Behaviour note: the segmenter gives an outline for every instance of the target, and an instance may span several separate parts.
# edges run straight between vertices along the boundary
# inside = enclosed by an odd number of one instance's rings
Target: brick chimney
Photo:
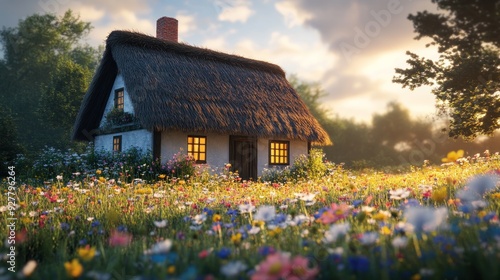
[[[178,20],[174,18],[166,17],[162,17],[157,20],[157,22],[156,37],[163,40],[170,41],[178,42]]]

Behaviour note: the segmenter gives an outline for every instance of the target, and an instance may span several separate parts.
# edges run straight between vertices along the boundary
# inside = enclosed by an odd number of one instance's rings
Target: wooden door
[[[230,141],[229,160],[231,164],[233,171],[238,171],[239,175],[242,179],[247,180],[251,179],[256,180],[257,178],[257,137],[235,136],[230,136]]]

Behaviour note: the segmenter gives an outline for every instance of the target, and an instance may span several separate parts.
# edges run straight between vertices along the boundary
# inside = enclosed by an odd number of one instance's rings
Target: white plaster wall
[[[187,153],[187,135],[207,136],[207,164],[213,168],[222,167],[229,162],[229,135],[213,134],[185,133],[181,132],[163,132],[161,138],[161,152],[162,162],[166,162],[172,158],[174,154],[178,153],[182,147],[183,153]],[[257,157],[258,176],[261,176],[263,168],[269,168],[268,164],[269,160],[268,156],[269,152],[269,139],[258,138],[257,145],[258,153]],[[302,154],[307,155],[308,151],[308,145],[306,141],[294,140],[290,140],[290,165],[294,162],[295,158]],[[288,141],[288,139],[271,139],[274,140],[284,140]]]
[[[162,162],[166,162],[172,158],[174,154],[178,153],[182,147],[183,153],[187,153],[187,139],[188,135],[201,136],[207,136],[207,164],[214,168],[218,167],[222,167],[229,162],[229,135],[213,134],[187,133],[181,132],[162,132],[161,139],[161,154]]]
[[[134,114],[134,110],[133,105],[130,99],[130,97],[124,83],[123,77],[119,72],[116,77],[108,98],[104,112],[103,116],[100,123],[100,127],[104,127],[106,120],[106,116],[114,107],[114,102],[115,90],[117,89],[124,88],[124,112],[126,112]]]
[[[270,168],[273,166],[269,166],[269,140],[277,140],[290,141],[290,165],[292,165],[296,158],[301,155],[308,155],[308,144],[306,141],[296,140],[280,139],[278,138],[268,139],[258,138],[258,176],[261,176],[263,168]],[[282,165],[277,166],[282,168]]]
[[[95,137],[94,143],[96,151],[101,150],[109,151],[113,151],[113,137],[121,135],[122,137],[122,151],[125,151],[133,147],[139,148],[145,151],[149,150],[152,151],[153,133],[145,129],[140,129],[142,130],[137,130],[97,136]]]

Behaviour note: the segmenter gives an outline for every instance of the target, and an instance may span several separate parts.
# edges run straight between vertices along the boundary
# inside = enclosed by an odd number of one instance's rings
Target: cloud
[[[283,2],[279,2],[275,3],[275,8],[279,13],[283,15],[286,25],[290,28],[295,26],[299,26],[305,24],[303,23],[312,17],[308,12],[298,9],[295,5],[290,2],[286,1],[281,1]]]
[[[66,10],[71,9],[75,9],[75,10],[79,7],[89,7],[97,10],[101,10],[106,11],[107,14],[111,14],[115,12],[119,12],[123,10],[129,10],[133,11],[137,13],[146,13],[150,11],[150,6],[143,2],[145,1],[135,0],[109,1],[95,0],[78,1],[62,0],[40,0],[36,1],[29,1],[35,4],[36,2],[37,8],[40,12],[58,14],[63,14]]]
[[[218,17],[219,21],[240,22],[245,23],[248,19],[255,12],[251,8],[251,2],[246,0],[235,0],[231,1],[227,0],[223,1],[219,0],[215,3],[220,9]]]
[[[342,48],[348,45],[354,47],[360,52],[377,52],[382,49],[383,50],[397,48],[406,43],[412,36],[412,27],[411,22],[407,20],[407,15],[414,10],[415,3],[409,0],[384,0],[362,1],[321,1],[319,6],[316,1],[293,1],[302,8],[315,16],[306,21],[306,25],[313,27],[319,31],[324,41],[329,44],[332,50],[336,51],[345,52]]]
[[[190,15],[185,12],[178,12],[175,16],[175,17],[178,21],[179,27],[178,33],[179,31],[179,36],[185,36],[192,31],[197,30],[196,17],[195,15]]]
[[[209,38],[202,42],[202,46],[229,53],[233,53],[239,55],[249,58],[265,61],[276,64],[283,68],[289,74],[297,74],[299,78],[311,82],[316,81],[323,76],[326,71],[339,59],[338,56],[328,50],[328,47],[318,41],[314,42],[302,42],[294,39],[294,38],[279,32],[272,32],[266,41],[262,42],[258,42],[248,38],[239,40],[230,46],[226,37],[231,33],[226,34],[221,34],[218,36]]]
[[[393,84],[394,68],[406,68],[406,62],[405,50],[411,50],[431,54],[428,49],[424,51],[422,42],[413,41],[414,34],[412,24],[407,18],[408,14],[427,9],[433,11],[432,3],[422,1],[400,0],[376,0],[366,1],[320,0],[316,1],[298,0],[286,0],[274,4],[277,10],[283,17],[288,27],[299,25],[317,30],[322,42],[330,54],[335,54],[336,58],[326,65],[319,62],[321,70],[317,80],[329,95],[323,99],[325,107],[329,106],[332,112],[339,113],[341,117],[354,117],[359,120],[370,121],[373,114],[382,110],[388,102],[397,101],[408,107],[415,114],[428,114],[434,111],[434,98],[428,89],[419,89],[419,94],[410,93],[408,89],[402,89],[399,84]]]
[[[219,51],[223,51],[227,49],[227,44],[226,40],[224,36],[216,36],[205,40],[204,42],[203,40],[202,46],[203,46],[210,49]]]

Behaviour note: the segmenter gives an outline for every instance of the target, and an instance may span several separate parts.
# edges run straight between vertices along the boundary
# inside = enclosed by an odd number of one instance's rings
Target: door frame
[[[241,178],[246,180],[251,179],[256,180],[258,172],[257,170],[258,164],[258,146],[257,137],[247,136],[229,135],[229,161],[232,166],[233,171],[237,170],[236,166],[241,166],[241,164],[236,162],[235,155],[236,157],[235,150],[235,142],[247,142],[252,143],[252,149],[250,152],[250,156],[245,158],[251,162],[248,165],[248,169],[246,172],[242,172],[242,170],[238,170]],[[246,173],[249,174],[248,178],[245,178],[241,175]]]

